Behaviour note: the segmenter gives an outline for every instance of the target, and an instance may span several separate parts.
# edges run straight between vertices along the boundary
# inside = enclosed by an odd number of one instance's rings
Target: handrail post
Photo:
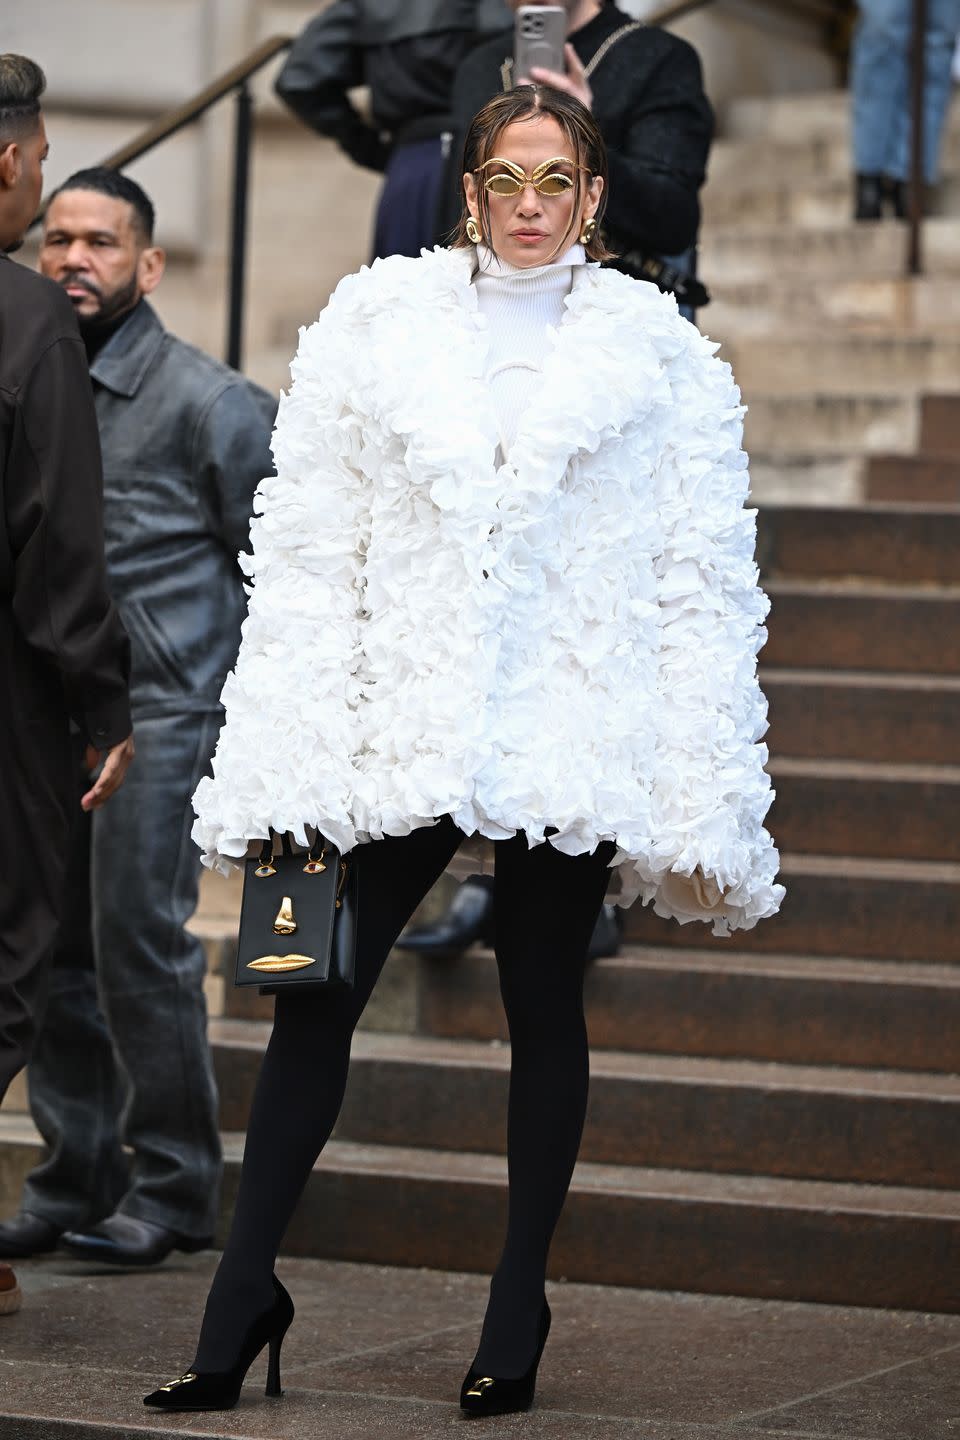
[[[922,232],[924,189],[924,108],[926,77],[927,0],[913,0],[912,11],[911,74],[911,168],[909,186],[909,238],[907,262],[907,274],[915,276],[923,271]]]
[[[245,275],[246,264],[247,220],[251,134],[252,130],[252,99],[249,86],[245,80],[237,90],[235,122],[234,166],[229,266],[229,286],[226,361],[231,367],[240,370],[242,361]]]

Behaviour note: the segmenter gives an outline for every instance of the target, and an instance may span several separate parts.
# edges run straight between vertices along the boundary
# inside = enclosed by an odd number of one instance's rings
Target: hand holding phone
[[[531,78],[534,68],[563,74],[564,70],[564,48],[568,14],[563,6],[521,5],[515,14],[514,73],[517,81]]]
[[[573,46],[565,41],[567,13],[562,6],[528,6],[520,6],[516,14],[514,84],[531,82],[549,85],[570,95],[592,110],[593,93],[585,70]]]

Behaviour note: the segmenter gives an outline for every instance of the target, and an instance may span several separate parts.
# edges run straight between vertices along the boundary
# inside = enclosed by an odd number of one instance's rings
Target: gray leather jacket
[[[226,366],[168,333],[150,305],[142,299],[123,325],[113,334],[91,364],[104,467],[104,520],[109,587],[130,638],[132,650],[131,701],[134,717],[217,710],[222,683],[235,661],[246,604],[237,553],[246,548],[255,485],[274,469],[269,444],[277,403],[272,396]]]

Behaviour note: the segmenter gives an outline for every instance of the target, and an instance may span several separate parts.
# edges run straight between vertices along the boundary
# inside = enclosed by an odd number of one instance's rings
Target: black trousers
[[[507,1131],[509,1215],[504,1248],[493,1282],[478,1360],[490,1373],[505,1376],[524,1372],[535,1349],[549,1245],[564,1201],[579,1147],[587,1099],[589,1064],[582,996],[586,950],[603,900],[614,846],[604,842],[592,855],[566,856],[547,843],[530,848],[522,835],[495,844],[495,890],[498,974],[512,1045]],[[270,1303],[272,1268],[285,1231],[314,1164],[336,1121],[346,1082],[352,1033],[397,936],[465,838],[447,818],[434,827],[360,846],[356,853],[359,890],[357,977],[354,990],[296,994],[295,986],[277,997],[274,1027],[255,1092],[233,1225],[207,1305],[194,1369],[220,1371],[234,1362],[246,1325]]]
[[[68,717],[57,678],[29,664],[8,615],[0,609],[0,676],[7,699],[0,711],[0,1099],[29,1058],[38,1026],[62,906],[72,827],[81,820],[73,775],[80,756],[80,740],[71,741]]]

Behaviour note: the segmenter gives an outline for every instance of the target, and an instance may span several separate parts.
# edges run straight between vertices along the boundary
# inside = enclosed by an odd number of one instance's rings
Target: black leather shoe
[[[417,951],[429,955],[456,955],[479,940],[488,945],[493,945],[493,876],[471,876],[461,883],[446,912],[432,923],[408,928],[396,943],[398,948]]]
[[[37,1215],[22,1210],[0,1225],[0,1259],[26,1258],[53,1251],[64,1231],[61,1227]]]
[[[274,1301],[271,1307],[256,1319],[246,1333],[237,1359],[229,1370],[214,1372],[191,1371],[146,1396],[143,1402],[145,1406],[166,1411],[207,1411],[231,1409],[237,1403],[247,1371],[265,1346],[269,1345],[268,1372],[265,1393],[268,1397],[281,1397],[280,1354],[284,1337],[294,1317],[294,1308],[291,1298],[278,1279],[273,1276]]]
[[[616,956],[619,952],[623,927],[622,912],[618,907],[604,904],[597,919],[587,952],[588,961]]]
[[[883,215],[883,180],[881,175],[858,173],[856,177],[856,190],[854,218],[858,221],[869,221],[880,220]]]
[[[60,1247],[76,1258],[94,1262],[130,1266],[151,1266],[162,1262],[174,1249],[191,1253],[207,1248],[212,1244],[212,1237],[197,1238],[181,1236],[172,1231],[143,1220],[116,1213],[84,1232],[67,1232],[61,1237]]]
[[[486,1375],[474,1366],[469,1370],[461,1388],[460,1404],[463,1411],[472,1416],[492,1416],[528,1410],[533,1403],[538,1368],[550,1329],[551,1315],[548,1303],[544,1299],[536,1354],[531,1365],[525,1374],[517,1378],[507,1379]]]

